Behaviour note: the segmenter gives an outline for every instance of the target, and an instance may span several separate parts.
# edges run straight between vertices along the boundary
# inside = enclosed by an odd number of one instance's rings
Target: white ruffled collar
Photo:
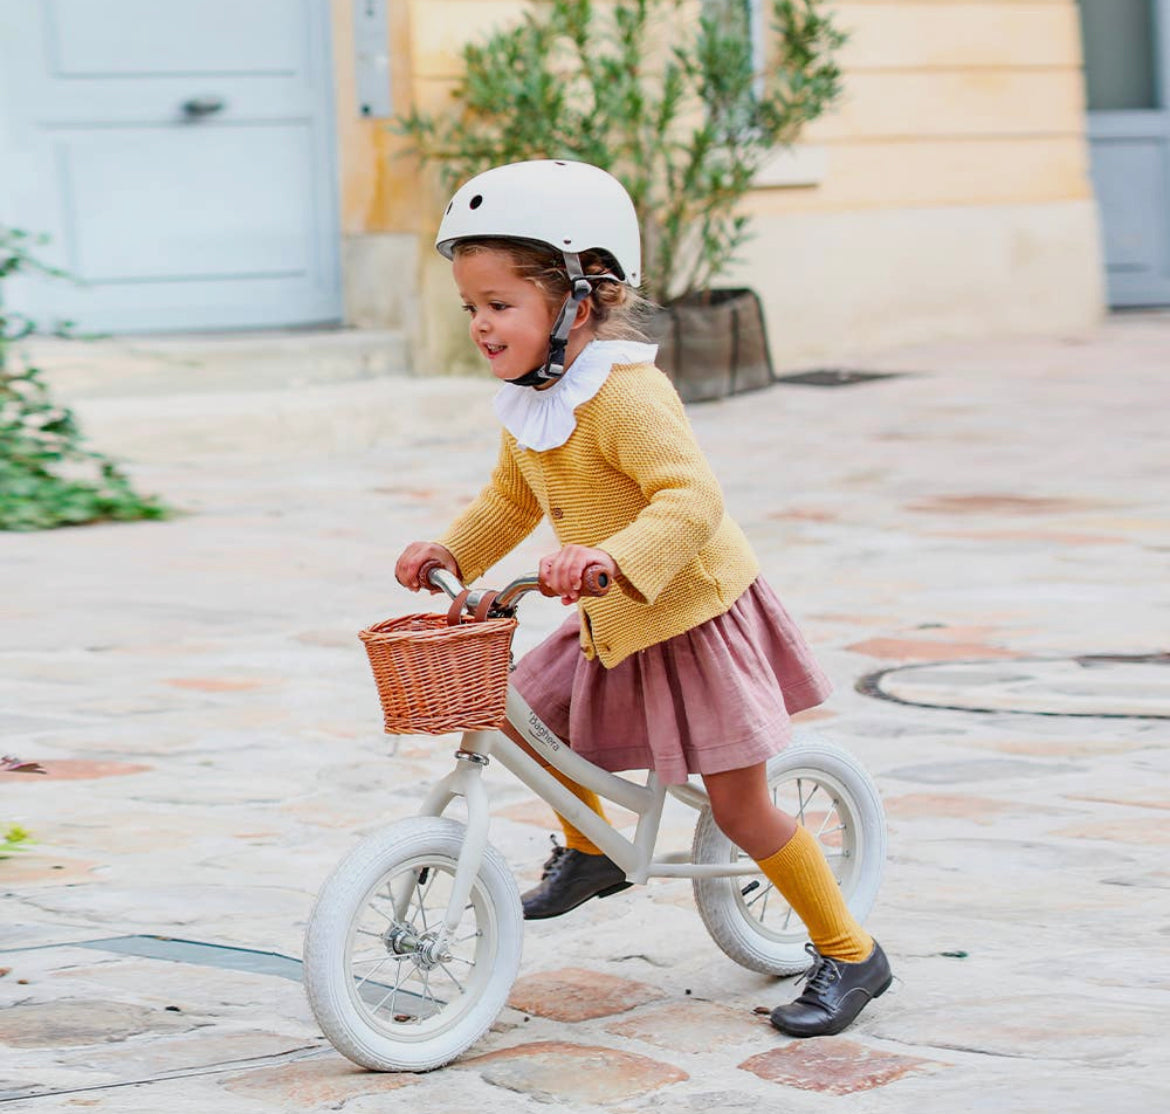
[[[495,396],[494,405],[496,413],[505,428],[515,436],[521,448],[546,451],[565,444],[577,426],[575,410],[596,395],[604,384],[613,366],[653,362],[657,352],[657,345],[627,340],[595,341],[585,347],[558,381],[542,391],[505,384]]]

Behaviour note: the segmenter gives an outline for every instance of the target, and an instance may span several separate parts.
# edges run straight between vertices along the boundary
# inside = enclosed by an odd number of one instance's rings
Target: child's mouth
[[[483,347],[485,354],[489,359],[493,359],[501,354],[505,350],[506,346],[489,344],[485,343]]]

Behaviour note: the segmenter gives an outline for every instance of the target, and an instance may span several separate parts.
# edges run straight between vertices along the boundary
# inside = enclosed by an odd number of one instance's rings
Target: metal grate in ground
[[[777,376],[774,383],[831,388],[850,386],[880,380],[901,377],[906,373],[888,372],[873,372],[836,368],[828,368]]]

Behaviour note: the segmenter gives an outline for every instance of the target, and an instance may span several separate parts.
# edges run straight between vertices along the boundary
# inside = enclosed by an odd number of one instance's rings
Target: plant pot
[[[679,299],[657,309],[645,327],[650,339],[659,345],[657,364],[671,379],[684,402],[704,401],[765,387],[775,380],[767,341],[762,305],[754,291],[747,289],[713,289]]]

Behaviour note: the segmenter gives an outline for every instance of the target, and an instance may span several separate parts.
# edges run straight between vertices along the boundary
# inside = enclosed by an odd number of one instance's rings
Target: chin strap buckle
[[[544,365],[539,371],[541,381],[555,381],[563,376],[565,368],[565,356],[569,335],[579,307],[591,294],[592,286],[582,269],[578,254],[565,252],[564,256],[571,287],[570,294],[563,305],[554,324],[550,338],[548,355]]]

